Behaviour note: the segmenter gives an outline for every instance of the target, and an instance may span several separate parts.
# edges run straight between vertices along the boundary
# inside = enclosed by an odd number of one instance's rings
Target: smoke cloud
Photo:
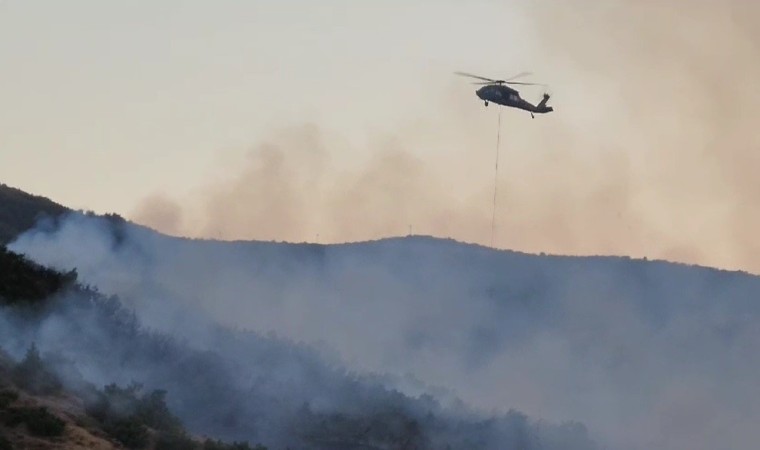
[[[752,122],[760,111],[760,94],[751,85],[760,73],[760,33],[752,23],[760,19],[760,9],[754,3],[739,1],[715,2],[699,0],[685,5],[679,2],[654,3],[627,1],[605,2],[585,1],[571,5],[558,2],[535,4],[528,8],[537,26],[536,38],[548,60],[546,71],[573,73],[561,90],[576,93],[572,98],[585,108],[589,104],[579,97],[588,95],[588,85],[599,91],[591,97],[604,116],[600,116],[595,131],[580,130],[589,142],[568,142],[567,151],[574,153],[606,147],[628,160],[628,174],[613,166],[611,173],[629,181],[622,204],[651,230],[650,236],[636,233],[650,242],[643,248],[660,248],[656,256],[758,271],[754,234],[758,224],[752,203],[760,187],[752,169],[758,161],[758,131]]]
[[[760,272],[754,235],[760,220],[752,205],[760,189],[754,170],[758,162],[760,135],[752,119],[760,113],[760,91],[753,86],[760,75],[760,37],[754,24],[760,19],[760,9],[749,1],[697,1],[685,7],[679,2],[646,2],[516,3],[516,8],[534,21],[535,35],[526,36],[525,45],[534,45],[534,71],[551,86],[556,112],[531,120],[527,114],[512,110],[503,111],[495,245],[524,251],[569,254],[616,254],[665,259]],[[173,209],[182,211],[182,227],[145,212],[153,199],[132,215],[135,220],[165,232],[194,237],[334,242],[363,240],[412,232],[484,244],[490,244],[497,112],[478,103],[466,81],[455,79],[431,101],[431,114],[398,130],[367,136],[367,144],[345,144],[338,130],[325,130],[317,124],[284,130],[251,147],[245,159],[222,167],[223,175],[185,198],[175,198]],[[541,93],[526,87],[524,97],[537,100]]]
[[[387,345],[395,346],[386,331],[389,317],[404,314],[407,308],[393,301],[371,305],[360,299],[351,308],[343,297],[329,301],[329,297],[344,289],[361,294],[360,286],[343,281],[330,292],[321,277],[335,271],[342,278],[343,264],[312,264],[320,259],[321,248],[234,245],[175,240],[124,223],[73,214],[57,224],[45,224],[14,243],[13,248],[57,268],[76,266],[82,282],[96,285],[100,292],[119,295],[117,301],[89,288],[75,290],[53,300],[40,314],[0,309],[0,346],[18,359],[33,341],[47,355],[69,386],[140,383],[151,389],[167,389],[169,405],[195,434],[264,443],[272,448],[385,448],[395,440],[415,439],[415,448],[475,448],[494,450],[505,447],[588,450],[598,448],[580,423],[563,419],[559,425],[533,420],[514,410],[486,413],[474,410],[445,389],[434,388],[406,371],[394,371],[399,361],[378,367],[376,358],[388,359]],[[220,313],[232,311],[231,300],[247,312],[243,321],[222,320]],[[378,272],[360,270],[364,281],[376,284]],[[348,353],[335,346],[334,337],[345,343],[353,342]],[[326,336],[315,332],[324,326],[334,330]],[[197,258],[222,264],[213,269]],[[351,365],[341,361],[343,355],[355,358]],[[291,332],[300,326],[306,328],[304,333]],[[377,319],[368,321],[365,313],[374,314]],[[395,283],[390,272],[384,280]],[[268,321],[275,326],[260,326]]]
[[[278,245],[260,242],[212,242],[165,238],[145,230],[128,228],[115,249],[110,230],[99,230],[86,221],[72,220],[53,230],[38,230],[22,237],[13,248],[61,269],[77,268],[85,280],[129,300],[145,324],[211,348],[204,333],[188,332],[181,312],[188,308],[223,324],[279,335],[332,352],[356,370],[405,375],[446,388],[482,409],[512,407],[555,421],[580,420],[611,449],[752,448],[757,441],[760,322],[756,298],[760,288],[756,277],[690,267],[604,258],[583,260],[535,257],[419,238],[350,245]],[[552,85],[554,113],[534,119],[514,111],[504,111],[498,184],[497,245],[530,252],[645,256],[760,272],[756,237],[760,216],[753,206],[760,189],[754,170],[758,163],[760,132],[752,120],[760,114],[760,91],[753,85],[760,75],[760,7],[744,1],[644,2],[522,2],[517,7],[535,22],[535,71]],[[318,124],[285,130],[252,147],[243,159],[222,167],[222,175],[185,198],[149,198],[133,215],[138,222],[181,236],[235,239],[341,242],[416,233],[480,243],[490,242],[496,111],[479,106],[468,85],[456,81],[431,104],[436,113],[389,134],[368,137],[366,146],[346,143]]]
[[[617,449],[748,448],[758,439],[755,424],[760,417],[757,381],[760,365],[755,349],[760,345],[759,311],[756,300],[760,282],[753,276],[664,263],[608,258],[539,257],[426,238],[413,238],[334,246],[200,241],[165,237],[148,230],[125,225],[117,234],[96,222],[74,218],[55,229],[30,232],[13,244],[13,248],[61,269],[77,267],[83,280],[130,301],[141,321],[201,348],[217,349],[201,326],[190,325],[186,310],[228,327],[248,329],[263,335],[270,333],[315,347],[358,372],[409,376],[429,386],[440,386],[470,404],[485,411],[515,409],[557,423],[569,420],[583,422],[602,444]],[[415,396],[424,391],[418,386],[388,380],[389,384]]]
[[[466,233],[474,237],[484,229],[481,223],[471,227],[463,218],[458,219],[450,212],[458,210],[450,196],[439,196],[445,185],[433,168],[393,138],[373,147],[366,162],[343,168],[337,163],[331,140],[312,125],[291,129],[279,134],[273,141],[264,143],[248,152],[242,161],[231,164],[224,180],[210,184],[192,195],[192,200],[170,202],[163,196],[161,206],[156,207],[156,198],[146,199],[134,214],[135,220],[164,232],[197,237],[299,241],[314,241],[319,234],[319,242],[351,241],[407,233],[410,228],[422,232]],[[181,214],[186,219],[178,229],[176,220],[167,221],[166,210],[172,212],[171,220]]]

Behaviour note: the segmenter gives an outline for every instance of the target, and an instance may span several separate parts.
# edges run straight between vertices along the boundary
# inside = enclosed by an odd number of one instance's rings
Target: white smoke
[[[118,227],[115,241],[113,228],[101,221],[73,217],[54,230],[30,231],[10,247],[60,269],[77,268],[82,279],[133,302],[139,318],[155,328],[202,343],[206,337],[176,318],[175,311],[190,309],[225,325],[278,335],[334,352],[354,370],[414,377],[427,384],[445,387],[472,405],[501,412],[513,408],[554,421],[577,420],[588,425],[592,433],[614,448],[749,448],[759,437],[753,423],[760,418],[757,375],[760,361],[754,349],[760,342],[756,296],[760,283],[755,277],[694,267],[610,258],[579,259],[525,255],[424,238],[413,238],[331,246],[241,242],[228,243],[171,238],[133,226]]]

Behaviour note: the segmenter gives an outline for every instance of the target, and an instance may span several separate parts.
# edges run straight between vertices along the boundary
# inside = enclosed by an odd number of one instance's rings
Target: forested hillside
[[[748,274],[673,263],[604,256],[582,257],[522,254],[427,237],[411,237],[338,245],[289,244],[266,242],[219,242],[174,238],[126,223],[115,228],[110,221],[74,214],[54,229],[43,228],[24,234],[11,247],[62,271],[77,269],[81,279],[132,304],[142,322],[191,344],[194,348],[213,349],[240,368],[230,372],[250,378],[225,381],[257,394],[256,408],[245,402],[246,417],[267,417],[277,403],[293,414],[307,398],[311,406],[326,404],[375,411],[375,401],[358,401],[365,395],[344,384],[321,363],[321,354],[333,355],[356,374],[390,374],[374,385],[414,397],[426,392],[446,406],[453,395],[478,411],[531,411],[530,416],[558,423],[569,420],[585,424],[593,438],[615,448],[709,449],[727,445],[740,449],[759,436],[746,419],[760,415],[735,403],[735,397],[759,402],[756,377],[760,363],[754,348],[760,344],[760,278]],[[549,425],[526,434],[549,449]],[[319,356],[285,345],[270,335],[318,348]],[[205,424],[191,408],[186,418]],[[692,410],[710,411],[709,416],[689,416]],[[686,420],[687,431],[675,431],[680,420]],[[231,329],[252,330],[244,334],[229,333]],[[710,398],[691,394],[710,391]],[[207,417],[220,417],[224,411],[215,411]]]
[[[0,245],[7,244],[24,231],[32,228],[39,219],[46,217],[55,218],[69,211],[69,209],[44,197],[32,195],[4,184],[0,184]]]
[[[760,413],[750,405],[759,404],[760,278],[746,273],[621,257],[579,257],[523,254],[427,237],[411,237],[338,245],[291,244],[267,242],[219,242],[169,237],[119,219],[75,213],[23,233],[8,247],[56,270],[58,275],[42,270],[47,281],[12,289],[32,298],[56,298],[33,318],[4,310],[0,317],[0,342],[17,362],[35,341],[42,355],[55,355],[68,363],[50,362],[69,384],[92,383],[96,386],[143,384],[146,391],[165,390],[167,406],[193,434],[263,444],[272,449],[396,448],[439,449],[589,449],[601,446],[618,449],[750,448],[760,437],[755,426]],[[74,276],[88,288],[77,284],[62,296],[56,286],[69,286]],[[7,265],[20,264],[15,254]]]
[[[0,417],[4,448],[25,448],[25,442],[36,442],[43,448],[88,446],[104,448],[119,445],[137,449],[203,449],[249,448],[247,442],[261,442],[269,448],[334,449],[489,449],[518,447],[526,449],[596,449],[582,425],[540,425],[517,411],[491,417],[444,407],[429,395],[414,398],[383,386],[382,379],[354,374],[325,361],[310,348],[284,340],[208,325],[195,329],[207,337],[209,346],[201,348],[146,328],[118,298],[77,283],[76,272],[60,273],[44,268],[4,249],[0,254],[0,282],[3,292],[0,314],[0,345],[6,362],[2,372],[4,404]]]
[[[187,432],[181,422],[166,406],[164,390],[146,391],[139,383],[120,386],[113,384],[98,386],[85,380],[73,365],[59,354],[40,355],[32,333],[25,339],[8,340],[8,334],[22,329],[37,331],[61,310],[74,306],[80,314],[94,313],[114,326],[122,329],[130,324],[129,319],[119,321],[115,316],[119,308],[114,299],[107,299],[96,292],[77,284],[76,272],[60,273],[42,267],[2,247],[0,251],[0,321],[4,327],[0,334],[6,338],[0,341],[0,449],[116,449],[120,448],[141,449],[235,450],[266,449],[262,446],[251,447],[246,442],[227,444],[217,440],[194,437]],[[15,359],[3,349],[7,345],[18,352],[23,341],[30,343],[23,356]],[[76,327],[80,317],[70,316],[72,329]]]

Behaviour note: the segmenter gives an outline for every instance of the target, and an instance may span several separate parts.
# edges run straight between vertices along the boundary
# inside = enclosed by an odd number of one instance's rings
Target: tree
[[[35,395],[51,395],[59,393],[62,389],[62,383],[54,373],[47,368],[42,359],[35,343],[32,343],[21,363],[17,365],[12,374],[13,381],[21,388]]]

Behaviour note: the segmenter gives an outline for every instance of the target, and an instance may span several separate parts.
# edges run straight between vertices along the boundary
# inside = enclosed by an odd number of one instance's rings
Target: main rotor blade
[[[544,84],[536,83],[518,82],[512,82],[506,81],[505,84],[522,85],[541,86],[547,86]]]
[[[534,74],[531,72],[522,72],[518,74],[511,77],[506,80],[507,81],[513,80],[517,78]]]
[[[497,82],[500,80],[495,80],[488,78],[476,75],[463,72],[453,72],[458,75],[470,77],[490,82]]]

